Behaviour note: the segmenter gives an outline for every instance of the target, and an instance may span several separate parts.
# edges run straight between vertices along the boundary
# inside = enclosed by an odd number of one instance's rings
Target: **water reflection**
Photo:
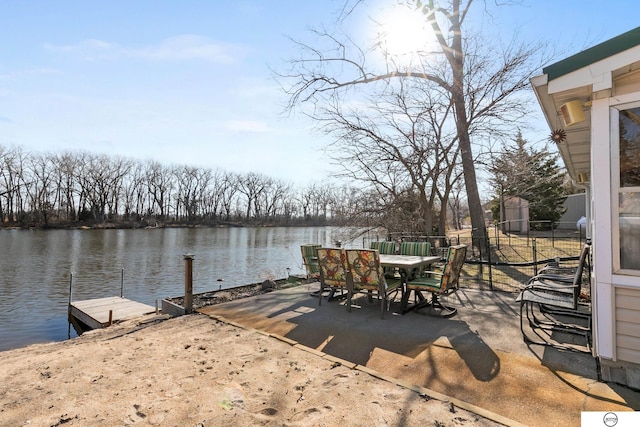
[[[195,293],[258,282],[270,278],[285,278],[289,270],[291,274],[304,273],[299,246],[305,243],[318,243],[330,246],[334,240],[341,239],[337,227],[274,228],[212,228],[121,230],[0,230],[0,351],[37,342],[65,340],[68,335],[67,310],[70,277],[73,273],[72,300],[118,296],[122,283],[125,297],[154,306],[156,300],[164,297],[182,295],[184,288],[184,253],[194,253],[193,288]]]

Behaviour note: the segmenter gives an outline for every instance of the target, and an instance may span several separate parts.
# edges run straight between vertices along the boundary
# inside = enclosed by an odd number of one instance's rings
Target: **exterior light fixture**
[[[578,183],[583,184],[589,183],[589,175],[586,173],[578,173],[577,178],[578,178],[577,181]]]
[[[585,114],[582,107],[582,103],[578,100],[574,100],[563,104],[560,108],[561,113],[566,126],[570,126],[584,121],[586,120]]]

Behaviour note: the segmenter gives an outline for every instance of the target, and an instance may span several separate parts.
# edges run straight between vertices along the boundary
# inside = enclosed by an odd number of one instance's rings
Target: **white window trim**
[[[623,278],[631,276],[633,277],[640,276],[640,270],[620,269],[620,258],[619,205],[620,183],[620,159],[619,118],[619,111],[628,109],[640,107],[640,101],[610,104],[610,137],[611,145],[610,149],[611,191],[612,247],[612,265],[613,269],[612,273],[616,278],[615,283],[621,283],[628,282]],[[639,98],[640,94],[636,94],[635,100]],[[636,283],[638,279],[629,279]]]

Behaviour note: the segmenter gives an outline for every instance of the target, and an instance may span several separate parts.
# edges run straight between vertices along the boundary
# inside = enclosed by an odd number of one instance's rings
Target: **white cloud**
[[[214,42],[205,37],[193,35],[183,35],[166,39],[156,46],[151,46],[141,49],[132,49],[129,53],[133,56],[159,60],[176,60],[197,59],[221,63],[230,63],[234,62],[238,53],[243,53],[244,49],[237,45]]]
[[[79,55],[88,60],[110,59],[122,57],[137,58],[159,61],[201,60],[225,64],[233,63],[247,52],[247,47],[237,44],[217,42],[202,36],[188,34],[171,37],[163,40],[158,43],[141,47],[123,46],[117,44],[95,39],[88,39],[76,44],[59,46],[50,44],[45,44],[45,49],[52,52],[75,54]]]
[[[72,45],[64,45],[60,46],[47,43],[43,47],[50,52],[55,52],[72,54],[76,54],[90,60],[103,59],[117,56],[119,48],[117,45],[108,43],[97,39],[88,39],[80,42],[80,43]]]

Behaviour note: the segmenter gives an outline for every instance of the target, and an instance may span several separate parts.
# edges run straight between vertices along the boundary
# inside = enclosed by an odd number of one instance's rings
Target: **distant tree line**
[[[446,201],[431,194],[425,203],[426,192],[416,188],[406,191],[380,191],[380,187],[360,185],[356,175],[357,169],[341,183],[326,180],[301,187],[255,172],[241,173],[183,165],[166,165],[153,160],[142,160],[83,152],[45,153],[30,153],[19,147],[0,146],[0,227],[55,227],[98,226],[135,227],[180,225],[345,225],[374,229],[383,228],[389,232],[408,232],[429,235],[443,235],[448,228],[459,229],[468,222],[469,212],[459,185],[452,186]],[[501,153],[494,154],[489,170],[497,201],[508,194],[526,198],[532,202],[532,220],[557,220],[562,213],[562,202],[570,190],[563,182],[565,172],[556,164],[557,154],[552,154],[546,149],[531,149],[518,131],[514,146],[505,146]],[[431,171],[424,166],[415,170]]]
[[[282,225],[343,223],[354,218],[354,206],[361,206],[345,195],[364,197],[360,192],[331,184],[311,184],[299,189],[292,184],[257,173],[240,173],[182,165],[167,165],[151,160],[144,161],[116,156],[83,152],[45,153],[30,153],[19,147],[5,147],[0,144],[0,226],[37,227],[53,227],[116,223],[120,226],[144,226],[175,223],[180,224],[204,223],[208,224],[231,223]]]

